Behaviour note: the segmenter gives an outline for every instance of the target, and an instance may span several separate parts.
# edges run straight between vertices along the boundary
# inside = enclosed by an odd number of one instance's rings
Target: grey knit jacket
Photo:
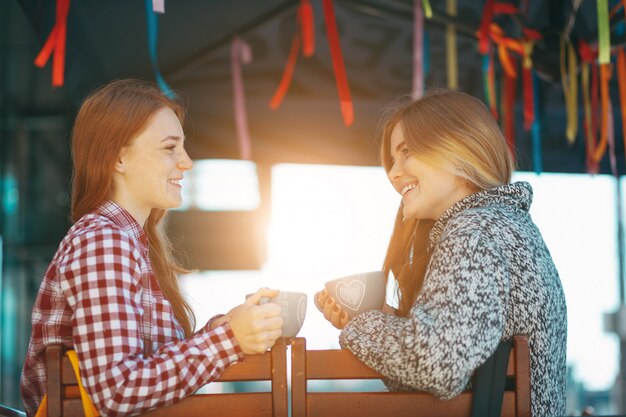
[[[340,345],[348,349],[366,364],[387,377],[387,386],[393,390],[417,390],[428,391],[443,399],[453,398],[465,389],[474,370],[492,354],[501,340],[508,340],[515,334],[528,334],[531,354],[531,389],[532,415],[539,417],[565,415],[567,318],[565,298],[558,273],[541,235],[528,212],[532,199],[532,187],[526,182],[517,182],[470,195],[449,208],[434,225],[430,233],[431,258],[426,271],[424,284],[408,317],[398,317],[375,311],[363,313],[349,322],[340,335]]]

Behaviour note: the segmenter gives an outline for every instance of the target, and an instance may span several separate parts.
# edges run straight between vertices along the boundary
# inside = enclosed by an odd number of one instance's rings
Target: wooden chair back
[[[297,338],[292,341],[292,372],[291,376],[292,390],[292,417],[343,416],[375,417],[380,416],[443,417],[447,416],[462,417],[470,417],[472,406],[472,391],[466,391],[451,400],[441,400],[429,393],[423,392],[309,392],[307,382],[311,380],[382,379],[380,374],[365,365],[347,350],[306,350],[306,339]],[[505,390],[501,416],[506,417],[530,417],[530,357],[527,336],[515,336],[507,371],[507,378],[514,380],[514,387],[509,387]]]
[[[251,381],[271,381],[271,392],[217,393],[192,395],[171,406],[154,409],[141,415],[147,417],[186,417],[235,416],[288,417],[288,407],[286,353],[286,340],[280,338],[269,353],[246,356],[244,361],[230,366],[217,381],[222,382]],[[81,399],[73,369],[69,360],[64,354],[62,345],[50,345],[46,350],[47,373],[48,417],[84,417]]]

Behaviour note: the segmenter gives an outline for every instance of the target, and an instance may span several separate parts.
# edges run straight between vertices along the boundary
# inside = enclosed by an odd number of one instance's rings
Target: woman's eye
[[[408,148],[402,148],[401,151],[402,155],[406,156],[409,155],[410,152]]]

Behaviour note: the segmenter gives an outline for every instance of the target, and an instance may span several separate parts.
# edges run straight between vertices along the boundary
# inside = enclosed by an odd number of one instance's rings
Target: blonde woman
[[[477,99],[459,92],[438,91],[391,111],[382,131],[382,161],[390,181],[402,198],[384,265],[384,273],[392,272],[397,283],[399,303],[398,308],[363,313],[346,324],[340,307],[323,294],[317,299],[327,319],[341,330],[340,343],[365,363],[387,377],[387,386],[393,390],[424,390],[446,399],[456,396],[466,387],[473,372],[494,352],[500,341],[507,341],[515,334],[528,334],[531,353],[532,414],[538,416],[565,415],[567,319],[565,299],[558,273],[541,235],[528,212],[532,199],[532,187],[524,182],[510,184],[514,162],[499,127],[485,106]]]
[[[72,185],[72,218],[75,222],[61,243],[44,276],[32,313],[32,332],[21,380],[21,391],[27,415],[34,416],[46,391],[45,349],[48,344],[62,344],[77,352],[83,384],[100,415],[124,416],[175,403],[217,377],[231,364],[242,359],[244,354],[261,353],[270,348],[281,333],[280,307],[273,304],[256,305],[261,297],[277,295],[275,290],[262,289],[225,315],[217,316],[194,333],[195,316],[181,293],[177,274],[187,272],[173,261],[170,245],[161,227],[167,210],[182,204],[180,181],[193,164],[185,150],[185,137],[182,126],[184,112],[179,103],[170,99],[153,86],[137,80],[118,80],[98,89],[84,101],[75,121],[72,137],[73,176]]]

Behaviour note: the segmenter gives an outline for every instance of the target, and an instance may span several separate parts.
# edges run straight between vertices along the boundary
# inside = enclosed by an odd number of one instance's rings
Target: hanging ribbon
[[[538,95],[539,81],[537,74],[533,71],[532,80],[534,93],[533,91],[534,108],[535,114],[531,129],[532,145],[532,157],[534,169],[537,174],[539,174],[543,171],[542,164],[541,137],[541,126]]]
[[[422,0],[414,0],[413,13],[414,11],[413,28],[413,80],[412,99],[417,100],[423,96],[424,86],[424,67],[423,62],[424,52],[423,48],[424,24],[424,17],[421,4]]]
[[[165,6],[164,1],[166,0],[152,0],[153,10],[156,13],[164,14],[165,12]]]
[[[313,56],[315,49],[314,12],[310,0],[301,0],[301,2],[298,11],[298,16],[301,29],[303,45],[303,54],[306,58]]]
[[[577,82],[577,60],[574,48],[572,44],[561,37],[560,44],[560,66],[561,80],[563,88],[565,100],[567,122],[566,133],[567,140],[570,145],[574,143],[576,137],[578,124],[578,112],[577,103],[578,99]]]
[[[458,63],[456,35],[456,27],[452,24],[446,24],[446,55],[448,83],[448,88],[454,90],[458,90]],[[449,16],[456,17],[457,13],[457,0],[446,0],[446,11]]]
[[[622,131],[625,156],[626,154],[626,55],[623,49],[620,49],[617,54],[617,75],[618,81],[620,102],[620,106],[622,121]]]
[[[241,160],[251,160],[251,143],[248,128],[245,101],[245,96],[242,77],[241,64],[249,64],[252,60],[252,53],[249,45],[238,37],[234,37],[231,46],[231,68],[233,87],[233,96],[235,123]]]
[[[590,93],[590,79],[589,70],[590,64],[584,59],[582,53],[580,58],[583,58],[583,63],[581,66],[581,78],[583,98],[584,117],[583,126],[584,134],[585,138],[586,160],[587,173],[594,174],[598,172],[599,168],[598,164],[593,162],[591,156],[593,152],[594,142],[593,137],[594,133],[593,128]]]
[[[422,2],[424,14],[427,19],[431,19],[433,15],[432,8],[430,2],[430,0],[422,0]]]
[[[152,6],[152,0],[145,0],[145,5],[147,21],[148,42],[148,46],[152,68],[155,75],[155,79],[158,86],[164,94],[171,98],[176,98],[174,93],[164,79],[159,69],[157,57],[158,31],[158,17],[155,13]]]
[[[345,126],[350,126],[354,120],[354,111],[343,60],[334,11],[333,0],[323,0],[323,7],[326,27],[336,83],[340,100],[341,110]]]
[[[505,136],[511,152],[515,156],[515,135],[514,112],[514,107],[516,91],[516,78],[511,76],[505,72],[504,76],[503,101],[503,111],[502,109]],[[514,69],[515,66],[515,57],[510,57],[511,64]]]
[[[295,33],[293,37],[290,52],[278,87],[269,102],[269,106],[272,110],[276,110],[281,104],[290,86],[297,62],[301,43],[303,43],[303,55],[310,58],[314,53],[315,47],[314,16],[312,7],[309,0],[302,0],[297,12],[300,31]]]
[[[597,0],[598,37],[599,53],[598,59],[600,65],[610,63],[610,29],[608,7],[608,0]]]
[[[484,7],[478,36],[479,38],[479,52],[484,55],[488,52],[489,48],[489,30],[492,22],[493,16],[493,12],[495,0],[487,0]]]
[[[40,68],[44,67],[53,51],[54,53],[52,67],[52,85],[55,87],[63,86],[64,82],[65,55],[66,49],[67,20],[69,12],[70,0],[57,0],[56,5],[56,10],[55,23],[49,36],[34,62],[35,65]]]
[[[609,19],[611,19],[626,5],[626,1],[622,0],[623,4],[618,2],[609,13]],[[626,14],[626,9],[624,9],[625,11]]]
[[[534,94],[534,87],[532,71],[532,61],[531,56],[534,45],[534,41],[524,41],[523,44],[524,51],[522,67],[523,81],[523,88],[524,110],[523,114],[524,118],[524,127],[526,131],[529,131],[532,127],[535,115],[535,103],[533,98]]]
[[[616,152],[615,145],[614,124],[612,114],[612,103],[609,96],[608,106],[607,121],[607,139],[609,150],[609,155],[612,174],[616,177],[618,177],[617,164]]]
[[[581,40],[579,50],[580,56],[584,63],[582,71],[584,89],[587,90],[589,82],[588,65],[592,65],[591,105],[588,104],[589,96],[584,90],[585,104],[585,132],[587,139],[587,158],[588,170],[591,172],[598,172],[600,162],[606,150],[608,137],[609,97],[609,83],[612,72],[612,64],[599,64],[599,83],[598,80],[598,68],[594,64],[598,52],[593,50],[590,46]],[[598,128],[597,112],[598,104],[598,83],[600,88],[601,111],[599,125],[600,136],[597,141],[595,137]]]
[[[274,110],[278,108],[282,102],[290,86],[297,61],[300,45],[300,38],[297,33],[293,38],[291,47],[287,62],[277,89],[274,94],[269,103],[269,107]]]
[[[495,76],[494,52],[491,46],[488,55],[488,82],[489,96],[490,106],[491,112],[496,120],[499,120],[499,116],[497,98]]]
[[[609,82],[611,77],[612,69],[611,64],[600,64],[600,82],[601,104],[600,135],[598,146],[595,149],[592,160],[599,163],[603,156],[606,150],[608,130],[609,108]]]

